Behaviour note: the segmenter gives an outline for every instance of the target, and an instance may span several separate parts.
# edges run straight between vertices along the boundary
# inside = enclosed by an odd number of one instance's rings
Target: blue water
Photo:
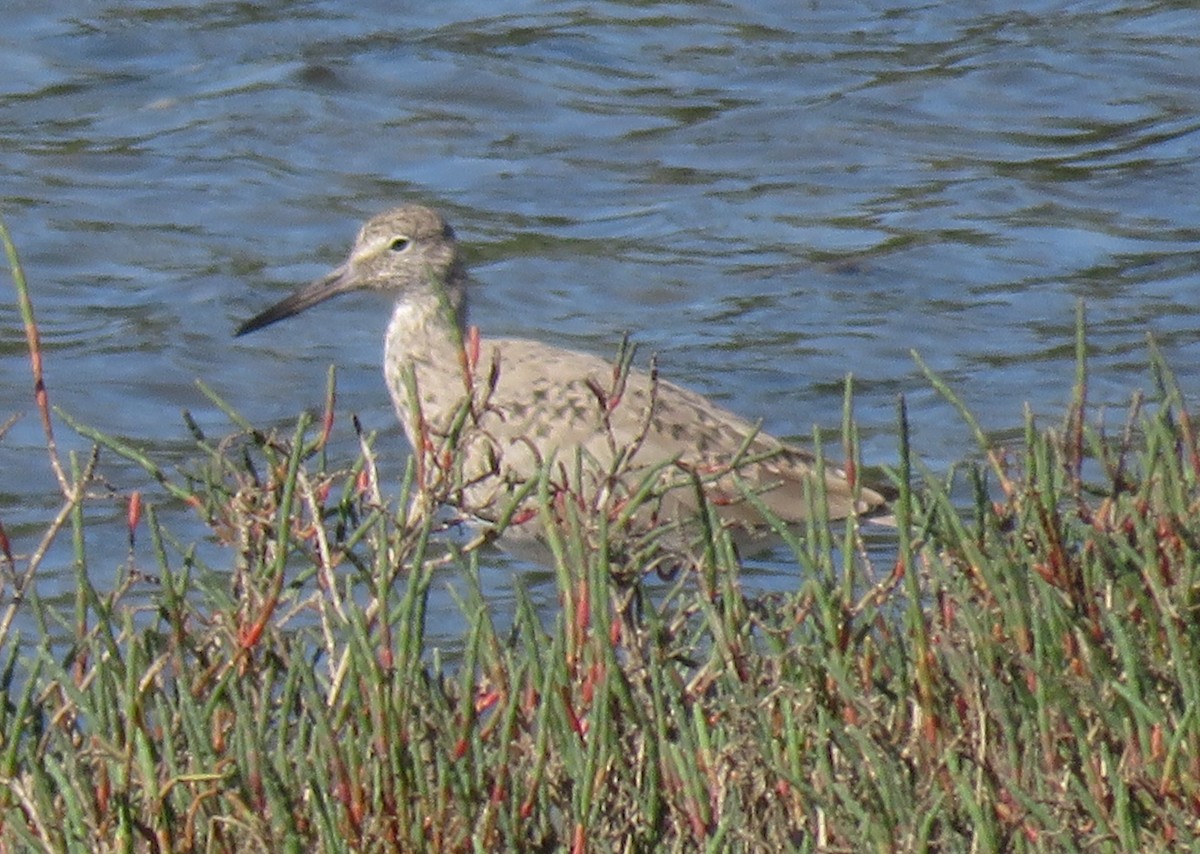
[[[1003,436],[1020,425],[1025,403],[1047,423],[1057,421],[1069,396],[1075,302],[1086,301],[1092,349],[1091,397],[1117,421],[1133,390],[1148,387],[1146,336],[1152,333],[1192,396],[1200,390],[1200,253],[1200,9],[1169,2],[903,4],[899,2],[543,3],[342,4],[327,2],[7,4],[0,42],[0,205],[30,277],[53,401],[86,423],[136,442],[167,467],[190,458],[180,408],[217,435],[232,428],[193,384],[201,377],[256,423],[282,426],[322,400],[327,365],[340,366],[340,448],[352,448],[349,411],[377,431],[384,470],[396,482],[406,452],[379,375],[384,306],[369,296],[347,298],[245,339],[231,339],[234,325],[339,260],[363,217],[408,199],[442,207],[468,245],[477,283],[471,318],[489,334],[515,334],[608,354],[626,330],[676,379],[792,438],[838,429],[844,375],[854,372],[864,455],[872,464],[894,461],[896,397],[907,397],[916,452],[937,472],[978,451],[950,407],[932,391],[909,354],[914,348],[961,392],[987,430]],[[56,503],[31,399],[19,317],[8,299],[0,305],[0,417],[27,412],[0,442],[0,518],[23,553]],[[89,547],[98,584],[127,558],[119,500],[94,505]],[[103,471],[118,492],[148,486],[138,471],[106,458]],[[50,594],[71,584],[66,552],[41,577]],[[794,585],[796,569],[784,565],[768,584]],[[59,425],[66,447],[88,448]]]

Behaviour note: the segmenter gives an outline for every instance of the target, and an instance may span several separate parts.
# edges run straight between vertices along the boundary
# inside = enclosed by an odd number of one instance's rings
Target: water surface
[[[1119,415],[1134,389],[1148,386],[1146,337],[1153,334],[1190,393],[1198,392],[1200,10],[1174,2],[908,4],[901,2],[520,2],[397,4],[315,2],[8,4],[0,45],[0,168],[4,177],[3,211],[30,275],[54,401],[85,422],[136,441],[166,465],[189,457],[182,407],[217,434],[230,428],[193,384],[201,377],[256,423],[286,425],[300,409],[320,405],[328,365],[340,366],[340,405],[377,431],[385,470],[396,482],[406,452],[378,372],[385,307],[370,296],[349,297],[247,338],[232,340],[234,325],[341,259],[361,219],[404,200],[443,208],[468,244],[477,285],[472,317],[488,334],[525,336],[608,354],[629,331],[666,374],[789,437],[838,428],[844,375],[854,373],[867,462],[894,461],[896,398],[907,396],[916,452],[937,472],[976,451],[967,432],[924,380],[909,354],[915,348],[962,393],[986,428],[1000,436],[1020,425],[1024,403],[1052,423],[1069,397],[1074,304],[1085,299],[1090,327],[1093,399]],[[37,421],[30,411],[0,443],[0,518],[24,552],[54,502]],[[0,416],[32,408],[18,314],[9,300],[0,305]],[[126,558],[115,504],[90,543],[98,584]],[[104,472],[120,490],[144,486],[144,476],[109,459]],[[67,553],[42,578],[48,591],[71,584]],[[795,567],[763,568],[766,586],[795,585]],[[495,595],[503,595],[510,569],[499,556]],[[348,418],[341,419],[341,442],[352,448]],[[62,429],[68,447],[87,447]]]

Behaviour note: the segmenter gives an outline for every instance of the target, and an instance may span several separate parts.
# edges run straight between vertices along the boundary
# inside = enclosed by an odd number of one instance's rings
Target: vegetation
[[[215,443],[196,428],[194,464],[170,473],[132,447],[59,414],[60,420],[96,444],[92,457],[59,462],[28,291],[6,233],[33,366],[36,402],[63,497],[60,510],[29,543],[9,543],[0,506],[0,571],[8,604],[0,614],[0,845],[4,850],[277,851],[477,850],[1124,851],[1192,848],[1200,838],[1200,516],[1197,512],[1200,449],[1176,382],[1151,348],[1157,382],[1152,407],[1136,396],[1120,436],[1089,425],[1082,311],[1074,401],[1058,429],[1041,429],[1027,413],[1021,447],[994,448],[964,409],[964,421],[979,439],[980,459],[943,475],[922,470],[907,448],[904,403],[898,409],[894,562],[875,567],[862,544],[860,523],[814,524],[788,542],[803,573],[793,594],[752,595],[741,587],[735,550],[715,531],[696,568],[664,581],[614,564],[606,516],[575,509],[551,547],[561,608],[548,619],[522,600],[510,630],[499,631],[478,584],[479,545],[440,536],[439,495],[410,469],[399,500],[382,499],[368,436],[357,459],[341,466],[327,459],[334,395],[321,422],[302,415],[288,435],[256,430],[228,409],[235,433]],[[142,490],[125,495],[128,538],[150,538],[156,566],[129,565],[110,591],[90,575],[86,543],[98,468],[110,453],[139,464],[155,490],[192,507],[222,546],[218,565],[172,534]],[[462,659],[446,664],[425,645],[426,601],[439,572],[464,577]],[[65,614],[38,598],[35,576],[57,538],[73,542],[76,577],[73,611]],[[19,612],[43,633],[21,639],[12,627]],[[975,498],[967,507],[951,503],[951,491],[965,485]]]

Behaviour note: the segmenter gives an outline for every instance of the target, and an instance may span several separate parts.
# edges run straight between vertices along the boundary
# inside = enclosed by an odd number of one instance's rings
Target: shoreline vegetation
[[[328,459],[336,407],[332,372],[323,416],[301,415],[288,434],[256,429],[209,391],[233,424],[233,435],[213,440],[188,421],[196,447],[192,465],[169,472],[139,450],[50,407],[28,288],[9,234],[1,228],[33,367],[33,400],[63,500],[38,533],[11,542],[0,515],[0,850],[186,851],[497,850],[1097,851],[1188,850],[1200,841],[1200,515],[1200,448],[1179,387],[1151,342],[1152,395],[1134,394],[1124,428],[1112,436],[1089,417],[1084,309],[1079,310],[1073,399],[1060,423],[1044,428],[1026,411],[1022,442],[995,447],[947,386],[918,361],[976,438],[980,456],[944,474],[926,471],[908,449],[904,402],[898,404],[894,548],[887,566],[872,565],[855,518],[829,525],[818,518],[786,542],[800,568],[794,592],[753,595],[741,587],[736,550],[714,528],[696,568],[650,584],[638,565],[614,559],[608,515],[568,506],[563,528],[549,541],[560,606],[549,618],[519,597],[510,629],[499,630],[479,586],[479,545],[439,538],[438,492],[410,465],[397,500],[382,498],[368,435],[354,461]],[[96,476],[113,454],[144,470],[145,488],[123,494],[129,543],[150,541],[154,567],[130,563],[107,590],[90,577],[87,544],[94,504],[111,516],[112,499]],[[446,664],[425,642],[428,591],[448,571],[463,578],[461,659]],[[73,602],[58,610],[37,596],[37,570],[57,540],[70,540],[76,574]],[[213,566],[167,528],[149,494],[194,509],[227,562]],[[94,444],[91,455],[60,458],[54,430],[71,429]],[[848,389],[843,430],[847,458],[856,457]],[[542,483],[541,512],[559,514]],[[40,627],[40,636],[19,637],[15,623]],[[949,496],[963,487],[974,498],[964,507]],[[0,411],[0,446],[13,415]]]

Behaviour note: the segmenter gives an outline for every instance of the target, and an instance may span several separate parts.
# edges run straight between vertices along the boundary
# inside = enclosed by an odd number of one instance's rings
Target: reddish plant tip
[[[494,706],[499,702],[501,695],[499,691],[493,690],[482,692],[477,696],[475,703],[475,711],[477,714],[486,711]]]
[[[10,541],[2,523],[0,523],[0,552],[2,552],[5,559],[8,564],[12,565],[14,561],[12,554]]]
[[[571,697],[567,688],[563,687],[561,692],[563,704],[569,720],[569,726],[578,736],[583,737],[586,733],[586,727],[577,715],[571,701]]]
[[[327,443],[332,432],[335,419],[334,411],[331,406],[324,413],[322,425],[322,430],[318,444],[320,447],[324,447]]]
[[[536,508],[525,508],[514,514],[511,523],[513,525],[522,525],[532,520],[537,516],[537,512]]]
[[[128,505],[127,518],[127,522],[131,539],[141,519],[142,503],[141,497],[139,491],[134,491],[130,496]]]
[[[1166,756],[1166,748],[1164,742],[1163,729],[1161,723],[1155,723],[1151,729],[1151,737],[1150,742],[1151,752],[1151,756],[1154,761],[1162,761]]]
[[[242,649],[248,651],[256,646],[264,633],[266,626],[274,607],[273,602],[253,625],[239,629],[238,635],[239,643]]]
[[[479,327],[473,325],[468,329],[467,348],[467,353],[468,363],[473,369],[477,366],[479,361],[481,349],[481,341]]]
[[[110,782],[106,773],[101,773],[101,778],[95,790],[95,801],[98,814],[103,816],[108,813],[111,790]],[[104,771],[105,766],[101,765],[100,768],[102,772]]]
[[[591,611],[590,602],[590,587],[585,583],[579,586],[576,598],[576,630],[581,635],[585,634],[590,626]]]

